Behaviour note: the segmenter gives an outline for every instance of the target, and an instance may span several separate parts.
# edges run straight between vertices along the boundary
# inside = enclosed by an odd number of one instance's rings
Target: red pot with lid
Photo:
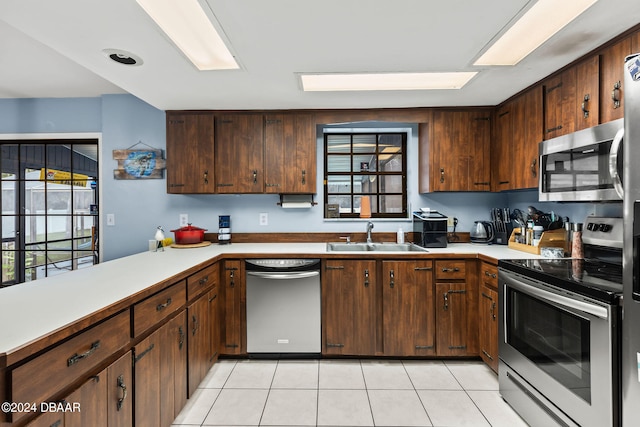
[[[174,230],[170,230],[174,233],[175,239],[174,239],[177,244],[194,244],[203,242],[204,238],[204,232],[208,230],[187,224],[189,225]]]

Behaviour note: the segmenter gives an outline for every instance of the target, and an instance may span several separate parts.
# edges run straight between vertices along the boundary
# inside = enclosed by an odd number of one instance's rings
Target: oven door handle
[[[265,279],[272,279],[281,280],[298,279],[319,276],[319,271],[308,271],[285,273],[287,272],[269,272],[251,271],[247,271],[247,275],[253,276]]]
[[[623,193],[622,178],[618,172],[618,157],[620,149],[621,143],[623,142],[624,132],[624,128],[621,128],[616,134],[614,138],[610,149],[609,162],[609,171],[613,186],[616,192],[621,199],[623,198]]]
[[[607,308],[597,305],[571,298],[551,292],[517,281],[510,281],[504,286],[508,286],[546,301],[555,303],[561,306],[584,312],[602,319],[607,320],[609,316]]]

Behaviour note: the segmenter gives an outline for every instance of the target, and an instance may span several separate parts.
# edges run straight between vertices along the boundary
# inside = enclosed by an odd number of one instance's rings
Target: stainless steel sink
[[[327,243],[327,251],[346,251],[353,252],[374,251],[378,251],[382,252],[386,251],[397,252],[409,252],[413,251],[420,252],[427,252],[426,249],[412,243],[373,243],[369,244],[365,243],[345,243],[340,242],[336,243]]]

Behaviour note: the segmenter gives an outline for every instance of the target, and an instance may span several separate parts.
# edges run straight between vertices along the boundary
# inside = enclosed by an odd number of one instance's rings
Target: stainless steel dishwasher
[[[320,259],[246,259],[246,307],[247,329],[247,352],[251,354],[312,354],[321,352],[321,308]]]

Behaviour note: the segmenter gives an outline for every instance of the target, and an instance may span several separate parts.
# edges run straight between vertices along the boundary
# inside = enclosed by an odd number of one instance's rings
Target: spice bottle
[[[572,247],[572,231],[574,224],[567,221],[564,225],[565,225],[565,254],[567,257],[571,257]]]
[[[572,240],[572,252],[571,254],[572,258],[580,258],[580,259],[584,258],[583,244],[582,241],[582,223],[575,223],[573,227]]]

